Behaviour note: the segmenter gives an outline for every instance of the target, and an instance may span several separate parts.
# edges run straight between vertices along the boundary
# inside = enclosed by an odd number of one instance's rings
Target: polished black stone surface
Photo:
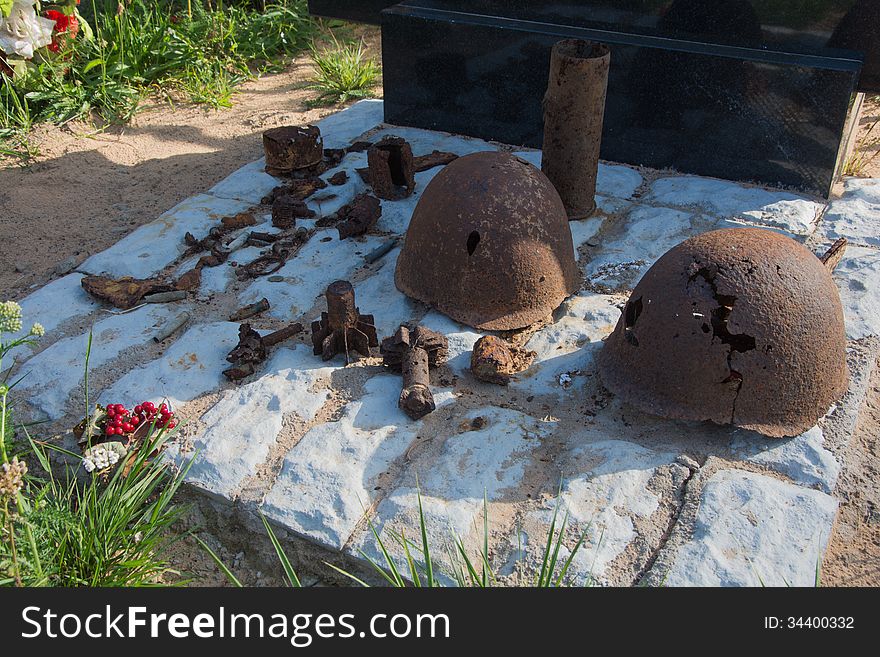
[[[648,36],[739,46],[782,52],[863,60],[865,65],[860,88],[864,91],[880,91],[880,0],[556,0],[552,2],[539,2],[532,0],[411,0],[404,4],[461,13],[550,23]],[[378,23],[380,11],[397,3],[387,0],[309,0],[310,11],[317,14]]]
[[[386,10],[383,15],[383,48],[386,120],[392,123],[432,128],[536,147],[540,146],[542,135],[541,101],[547,82],[550,46],[561,38],[578,37],[610,44],[612,56],[602,149],[602,159],[660,168],[671,167],[683,172],[797,188],[827,196],[833,179],[848,110],[861,64],[850,57],[822,57],[803,53],[672,38],[666,36],[448,11],[437,8],[450,2],[414,0]]]

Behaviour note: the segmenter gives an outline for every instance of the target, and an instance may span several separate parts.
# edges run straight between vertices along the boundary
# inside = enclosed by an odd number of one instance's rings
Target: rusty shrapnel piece
[[[368,158],[368,172],[369,182],[375,194],[380,198],[388,200],[398,200],[408,197],[413,193],[415,186],[415,168],[413,155],[409,143],[403,138],[392,136],[388,136],[370,146],[367,152]]]
[[[294,323],[262,337],[248,322],[239,326],[239,342],[226,358],[233,366],[223,371],[224,376],[231,381],[237,381],[255,373],[258,366],[267,359],[269,348],[303,331],[304,327],[299,323]]]
[[[293,196],[285,195],[281,195],[276,197],[272,205],[271,214],[273,226],[283,229],[290,229],[295,225],[296,219],[300,217],[307,218],[315,216],[315,212],[308,208],[305,202]]]
[[[596,209],[595,194],[610,61],[610,50],[606,45],[568,38],[557,43],[552,48],[549,81],[543,104],[544,112],[544,129],[542,169],[560,194],[570,219],[580,219],[590,216]]]
[[[607,340],[599,356],[599,370],[607,388],[641,410],[659,416],[737,425],[773,437],[795,436],[812,427],[847,390],[848,379],[843,311],[830,268],[797,241],[766,229],[738,228],[713,231],[687,240],[667,252],[649,270],[635,288],[612,335]]]
[[[406,325],[401,325],[395,335],[383,339],[381,349],[384,365],[395,371],[402,372],[403,382],[402,389],[397,404],[411,419],[418,420],[436,409],[435,402],[429,386],[430,381],[429,370],[445,362],[448,356],[448,341],[444,335],[419,326],[411,330]]]
[[[529,367],[536,356],[536,352],[527,350],[511,345],[501,338],[493,335],[488,335],[480,338],[475,344],[472,351],[470,365],[472,374],[479,380],[500,385],[507,385],[515,374],[523,371]]]
[[[382,213],[380,201],[375,197],[368,194],[360,194],[351,202],[338,211],[337,218],[340,222],[336,225],[340,240],[364,234],[376,224]]]
[[[370,357],[370,348],[378,346],[378,339],[373,315],[362,315],[356,306],[353,286],[347,281],[337,281],[328,286],[325,294],[328,310],[322,313],[321,319],[312,323],[312,338],[315,355],[321,355],[323,360],[328,360],[341,353],[345,355],[346,364],[350,363],[349,354],[352,349],[365,357]]]
[[[426,188],[414,211],[398,261],[395,277],[396,286],[406,295],[433,306],[458,321],[483,330],[507,330],[525,327],[547,316],[568,296],[577,290],[580,284],[570,229],[562,201],[546,176],[526,161],[508,153],[482,152],[458,158],[443,169]]]
[[[284,126],[268,130],[263,133],[263,141],[266,163],[265,170],[272,175],[288,175],[295,171],[312,167],[322,162],[324,157],[323,142],[319,127],[312,125],[305,126]]]

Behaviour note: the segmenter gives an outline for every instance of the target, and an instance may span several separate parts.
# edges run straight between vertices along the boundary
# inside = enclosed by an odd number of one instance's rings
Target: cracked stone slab
[[[27,393],[27,401],[53,420],[62,417],[71,394],[79,390],[84,377],[88,342],[88,334],[59,340],[26,362],[20,372],[25,377],[16,389],[16,394]],[[174,317],[183,309],[151,304],[129,313],[110,315],[94,324],[92,331],[93,336],[89,358],[89,369],[96,370],[109,363],[125,350],[148,342]]]
[[[810,586],[815,584],[816,572],[826,548],[837,509],[837,501],[826,493],[790,484],[768,476],[738,470],[722,470],[713,475],[704,486],[691,540],[679,548],[664,583],[670,586]]]
[[[796,235],[809,235],[814,229],[824,207],[822,204],[802,196],[786,192],[745,186],[729,181],[693,176],[676,176],[659,179],[653,183],[645,200],[655,204],[681,208],[697,208],[721,218],[734,219],[753,225],[779,228]]]
[[[880,179],[846,178],[844,186],[844,192],[841,198],[832,202],[826,211],[818,231],[829,243],[843,236],[853,244],[875,247],[880,247],[880,231],[877,226],[880,219]]]
[[[104,274],[114,277],[131,276],[137,278],[148,278],[156,274],[180,257],[186,249],[184,236],[188,231],[201,240],[223,217],[232,216],[248,209],[251,204],[243,201],[216,197],[209,194],[199,194],[183,201],[153,222],[143,225],[111,247],[87,259],[77,270],[93,274]]]
[[[225,359],[230,350],[238,343],[238,324],[224,321],[196,325],[190,328],[169,347],[163,356],[131,371],[102,393],[98,399],[103,403],[113,403],[120,400],[141,402],[148,400],[156,403],[167,400],[174,406],[190,401],[204,394],[218,389],[223,382],[222,371],[230,365]]]
[[[568,580],[580,585],[594,581],[602,581],[612,562],[620,556],[637,536],[633,518],[648,519],[659,509],[660,496],[647,487],[658,468],[674,462],[675,454],[671,452],[655,451],[624,440],[594,440],[585,434],[573,436],[571,442],[576,446],[561,458],[560,465],[563,475],[563,482],[559,496],[546,499],[535,509],[526,514],[518,541],[522,543],[526,559],[533,563],[540,563],[555,513],[557,531],[568,513],[568,529],[560,554],[563,562],[569,558],[572,550],[583,535],[585,541],[573,558]]]
[[[794,438],[780,439],[769,439],[753,432],[742,430],[735,435],[731,445],[732,451],[737,458],[765,466],[790,478],[801,485],[819,488],[828,494],[834,490],[841,467],[831,452],[825,448],[822,429],[817,426]]]
[[[192,451],[178,456],[178,462],[185,462],[195,455],[186,481],[220,498],[232,499],[245,479],[255,475],[259,466],[265,462],[281,431],[286,414],[295,414],[301,422],[310,423],[330,396],[329,386],[331,373],[337,368],[323,366],[303,344],[293,348],[279,347],[263,369],[257,380],[225,392],[217,403],[202,416],[200,421],[206,428],[193,440]]]
[[[837,283],[844,311],[845,326],[848,339],[853,340],[880,335],[880,251],[874,249],[855,246],[848,246],[844,257],[835,269],[833,276]],[[880,227],[880,209],[874,219]]]
[[[48,284],[24,298],[21,303],[24,325],[22,330],[9,338],[7,342],[20,338],[27,332],[34,323],[42,324],[47,334],[46,338],[38,341],[43,342],[53,339],[52,332],[64,323],[78,317],[85,317],[101,307],[81,286],[83,274],[71,273]],[[10,359],[4,364],[9,366],[14,358],[21,362],[31,353],[32,346],[23,345],[10,351],[6,356]]]
[[[493,407],[485,407],[463,414],[460,431],[446,437],[437,454],[409,469],[399,485],[380,503],[373,521],[374,527],[398,564],[405,568],[405,556],[401,547],[392,536],[401,532],[420,546],[418,510],[418,498],[420,493],[429,545],[434,551],[433,557],[448,573],[454,566],[443,548],[457,536],[469,546],[473,555],[482,541],[482,517],[485,499],[489,504],[489,522],[493,517],[493,505],[509,498],[516,500],[520,497],[519,487],[525,475],[530,455],[552,431],[552,425],[517,411]],[[383,564],[384,560],[374,541],[370,527],[364,527],[352,541],[351,553],[358,555],[361,551]],[[472,429],[472,421],[482,417],[483,428]]]
[[[378,374],[366,383],[363,397],[347,405],[338,421],[321,424],[310,429],[285,457],[280,474],[263,502],[262,510],[265,515],[288,529],[338,550],[342,548],[375,498],[378,478],[401,456],[415,437],[419,423],[410,423],[396,403],[400,390],[400,377]]]

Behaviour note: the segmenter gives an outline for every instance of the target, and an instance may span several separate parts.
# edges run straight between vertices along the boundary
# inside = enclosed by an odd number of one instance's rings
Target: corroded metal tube
[[[596,209],[595,195],[610,59],[610,52],[607,46],[576,39],[568,39],[556,43],[552,49],[549,80],[543,104],[544,132],[542,170],[560,194],[570,219],[582,219],[592,214]]]

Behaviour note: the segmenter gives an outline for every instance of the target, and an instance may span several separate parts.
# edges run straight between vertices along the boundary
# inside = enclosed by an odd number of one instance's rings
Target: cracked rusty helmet
[[[579,278],[567,216],[559,195],[542,172],[524,160],[508,153],[482,152],[458,158],[440,172],[425,189],[414,211],[398,261],[395,278],[396,286],[406,295],[429,304],[458,321],[484,330],[507,330],[527,326],[545,317],[579,287]]]
[[[647,413],[676,419],[705,420],[747,428],[772,437],[795,436],[812,427],[847,390],[844,319],[839,294],[828,267],[801,244],[778,233],[759,228],[737,228],[712,231],[687,240],[665,253],[648,271],[635,288],[615,328],[598,357],[601,379],[610,390]]]

